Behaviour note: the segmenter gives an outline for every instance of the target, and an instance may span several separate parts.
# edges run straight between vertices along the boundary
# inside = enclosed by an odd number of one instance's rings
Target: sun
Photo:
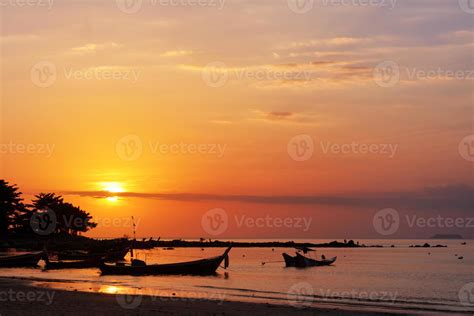
[[[102,182],[101,185],[103,191],[106,191],[112,193],[120,193],[125,191],[122,184],[118,182]]]
[[[119,182],[100,182],[99,184],[100,190],[109,193],[110,195],[106,197],[106,200],[110,202],[116,202],[119,200],[119,196],[112,194],[120,193],[125,191],[123,184]]]

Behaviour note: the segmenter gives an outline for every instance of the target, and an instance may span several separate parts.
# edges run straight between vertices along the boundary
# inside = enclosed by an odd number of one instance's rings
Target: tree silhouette
[[[20,189],[15,185],[11,185],[4,180],[0,180],[0,237],[3,241],[8,239],[8,231],[10,227],[13,223],[18,213],[25,209],[21,195],[22,193],[18,191]]]
[[[1,240],[5,240],[9,237],[10,233],[15,233],[15,236],[20,237],[31,236],[33,232],[30,222],[33,215],[43,215],[49,211],[54,212],[56,223],[55,231],[53,233],[57,234],[77,236],[78,234],[86,232],[98,225],[92,221],[92,217],[90,213],[70,203],[64,202],[63,197],[54,193],[41,193],[35,196],[30,205],[25,205],[21,196],[22,194],[16,185],[11,185],[4,180],[0,179],[0,236]]]
[[[37,212],[41,212],[45,210],[50,210],[54,212],[56,219],[56,233],[67,235],[73,235],[75,236],[82,232],[86,232],[91,229],[97,227],[96,223],[92,222],[92,217],[89,213],[70,203],[65,202],[62,196],[57,195],[54,193],[39,193],[32,202],[34,207]]]

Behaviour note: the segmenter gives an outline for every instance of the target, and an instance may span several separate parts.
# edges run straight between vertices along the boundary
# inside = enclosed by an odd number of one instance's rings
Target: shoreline
[[[242,302],[227,300],[191,299],[183,297],[178,297],[127,295],[74,291],[38,286],[27,280],[0,277],[0,315],[45,315],[68,314],[74,315],[99,314],[123,314],[127,315],[146,314],[156,314],[179,315],[185,314],[202,315],[239,315],[243,314],[272,315],[329,315],[424,315],[427,311],[421,310],[411,310],[382,307],[364,307],[346,304],[338,305],[331,303],[318,303],[308,307],[279,304],[247,302]],[[447,313],[428,311],[433,315],[444,315]],[[448,313],[463,315],[465,313]]]

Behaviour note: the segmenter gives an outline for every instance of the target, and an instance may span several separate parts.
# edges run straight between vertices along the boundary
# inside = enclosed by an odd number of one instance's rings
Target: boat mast
[[[134,221],[134,217],[132,216],[133,232],[133,239],[131,249],[131,258],[133,261],[134,257],[134,246],[136,239],[136,226]]]

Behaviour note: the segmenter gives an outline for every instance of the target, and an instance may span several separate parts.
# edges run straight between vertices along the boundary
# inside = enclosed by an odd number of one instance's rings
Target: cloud
[[[287,112],[269,112],[268,114],[268,118],[273,119],[284,119],[292,117],[294,114],[295,113]]]
[[[82,46],[75,47],[71,48],[71,51],[76,54],[83,54],[94,53],[100,50],[103,50],[113,48],[119,48],[123,46],[119,44],[114,42],[106,42],[108,43],[103,43],[99,44],[95,43],[89,43]]]
[[[248,119],[252,120],[270,123],[289,124],[309,124],[313,125],[321,121],[319,116],[311,113],[298,113],[286,111],[273,111],[267,112],[259,110],[252,110],[252,116]]]
[[[228,125],[232,124],[232,121],[224,120],[212,120],[210,121],[212,124],[223,125]]]
[[[189,193],[142,193],[132,192],[112,193],[104,191],[65,191],[60,193],[67,195],[77,195],[86,197],[101,198],[106,198],[112,196],[179,201],[185,202],[206,201],[220,201],[262,204],[295,205],[326,205],[354,207],[377,208],[395,208],[399,207],[408,208],[412,210],[458,210],[472,212],[474,211],[474,187],[465,184],[450,185],[433,187],[429,187],[421,190],[408,192],[383,192],[341,195],[308,195],[304,196],[294,195],[227,195],[211,194]]]
[[[283,50],[290,50],[304,48],[331,47],[345,46],[360,44],[368,44],[374,42],[374,39],[367,38],[345,37],[333,37],[335,38],[319,39],[313,39],[296,42],[287,43],[279,45],[276,49]]]
[[[163,57],[173,57],[188,56],[193,54],[195,53],[191,50],[176,50],[172,51],[167,51],[161,54],[160,56]]]

